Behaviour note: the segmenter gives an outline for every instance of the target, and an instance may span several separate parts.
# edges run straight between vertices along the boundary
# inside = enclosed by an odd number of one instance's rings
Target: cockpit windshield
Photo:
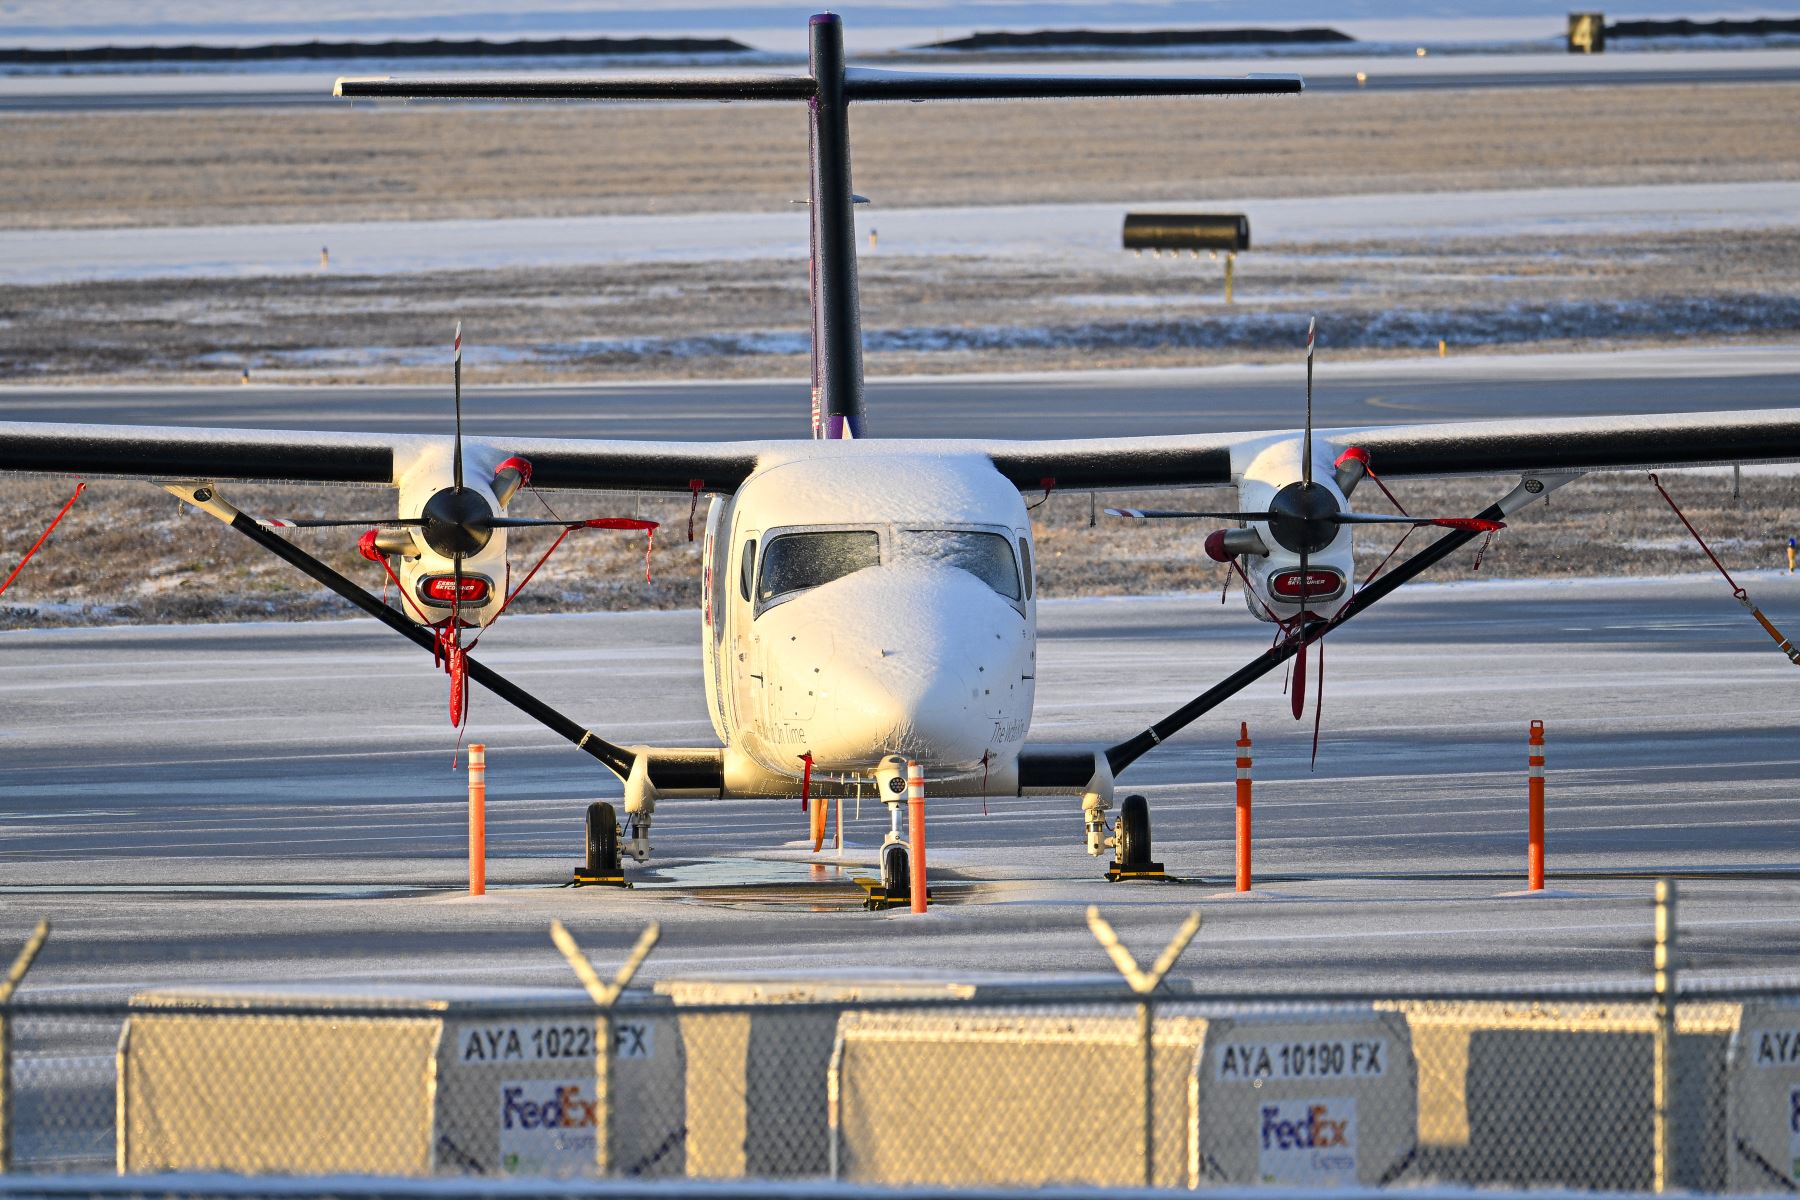
[[[895,553],[897,558],[928,559],[968,571],[1002,596],[1018,602],[1022,597],[1019,570],[1010,539],[999,534],[972,530],[899,530],[895,537]]]
[[[759,606],[781,596],[819,586],[880,563],[879,536],[874,530],[839,530],[779,535],[769,540],[764,551],[757,592]]]

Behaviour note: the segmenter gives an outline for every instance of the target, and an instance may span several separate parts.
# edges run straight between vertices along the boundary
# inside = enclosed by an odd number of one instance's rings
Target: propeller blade
[[[1491,532],[1504,528],[1504,523],[1480,518],[1437,518],[1341,512],[1327,518],[1337,524],[1401,524],[1471,530],[1477,532]]]
[[[1266,521],[1275,514],[1267,511],[1249,512],[1211,512],[1176,510],[1141,509],[1129,508],[1125,509],[1109,507],[1103,511],[1108,515],[1136,520],[1175,519],[1188,519],[1192,518],[1249,521]]]
[[[1302,720],[1305,694],[1307,648],[1304,638],[1294,661],[1293,684],[1291,691],[1291,709],[1294,719]],[[1307,585],[1310,574],[1308,553],[1302,548],[1299,560],[1300,588],[1299,604],[1300,612],[1296,619],[1299,624],[1302,637],[1307,614]]]
[[[488,528],[519,528],[542,527],[586,528],[647,530],[659,528],[659,522],[632,518],[559,519],[494,517],[481,524]]]
[[[325,528],[382,526],[391,527],[422,527],[425,523],[423,518],[368,517],[351,519],[260,519],[257,523],[265,528]]]
[[[460,319],[455,325],[454,346],[454,383],[455,429],[454,461],[453,466],[455,491],[460,494],[464,487],[464,475],[462,430],[461,385],[462,357]]]
[[[460,603],[463,592],[463,554],[452,555],[454,590],[449,624],[450,644],[448,649],[450,689],[449,700],[449,712],[452,728],[461,728],[465,718],[466,680],[463,649],[461,643]]]
[[[1313,481],[1313,383],[1315,319],[1309,317],[1306,345],[1306,400],[1305,431],[1303,445],[1303,480],[1309,490]]]

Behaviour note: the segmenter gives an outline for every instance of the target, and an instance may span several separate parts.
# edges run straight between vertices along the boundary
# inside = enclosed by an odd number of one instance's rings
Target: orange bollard
[[[485,744],[469,745],[468,768],[468,813],[469,890],[471,895],[480,896],[485,894]]]
[[[1236,891],[1249,892],[1252,886],[1252,760],[1250,752],[1252,742],[1247,731],[1247,723],[1241,721],[1237,755],[1236,830]]]
[[[1528,890],[1535,891],[1543,890],[1545,885],[1545,834],[1544,727],[1542,720],[1533,720],[1530,724],[1529,740],[1528,821]]]
[[[907,790],[909,815],[911,912],[924,914],[927,910],[925,813],[924,804],[924,775],[921,765],[910,759],[907,764]]]

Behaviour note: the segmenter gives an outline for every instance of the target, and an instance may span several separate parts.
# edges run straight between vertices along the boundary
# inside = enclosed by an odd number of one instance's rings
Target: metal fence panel
[[[1473,997],[1140,997],[1118,993],[902,995],[880,991],[781,995],[629,995],[607,1010],[574,996],[380,1004],[353,998],[143,997],[135,1004],[6,1004],[10,1168],[19,1173],[212,1171],[450,1178],[481,1177],[822,1180],[941,1187],[1072,1185],[1217,1189],[1314,1185],[1552,1187],[1618,1192],[1652,1188],[1657,1038],[1669,1041],[1674,1080],[1666,1185],[1696,1191],[1794,1191],[1800,1178],[1800,988],[1708,989],[1678,1004],[1672,1028],[1643,991],[1512,993]],[[1141,1021],[1147,1005],[1153,1037],[1147,1064]]]

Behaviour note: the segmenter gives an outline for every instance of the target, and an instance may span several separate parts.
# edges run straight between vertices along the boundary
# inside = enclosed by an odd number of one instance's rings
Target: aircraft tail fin
[[[341,78],[333,94],[351,98],[426,98],[462,100],[807,101],[810,114],[810,287],[812,314],[812,388],[814,437],[853,438],[864,436],[863,370],[847,107],[853,102],[1293,94],[1305,88],[1298,76],[1252,75],[1243,77],[1163,76],[1066,76],[913,72],[846,68],[841,18],[826,12],[810,17],[808,76],[759,75],[669,78],[505,79],[396,80],[389,78]]]

